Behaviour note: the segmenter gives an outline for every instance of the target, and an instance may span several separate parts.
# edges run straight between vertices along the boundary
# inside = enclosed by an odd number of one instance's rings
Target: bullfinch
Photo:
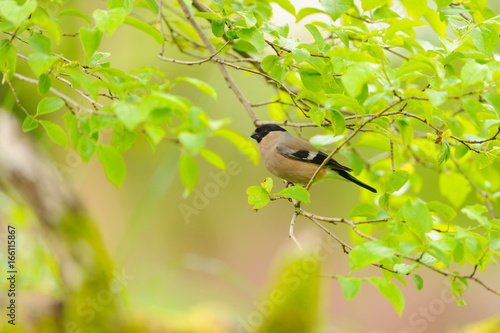
[[[273,124],[266,124],[256,128],[250,137],[256,140],[259,146],[260,155],[267,169],[273,174],[291,183],[298,184],[307,184],[317,169],[328,156],[328,155],[318,150],[308,142],[294,136],[280,126]],[[353,170],[340,164],[333,159],[330,159],[323,169],[319,172],[315,179],[317,181],[328,178],[347,180],[352,182],[374,193],[378,193],[375,189],[368,185],[360,181],[348,173]]]

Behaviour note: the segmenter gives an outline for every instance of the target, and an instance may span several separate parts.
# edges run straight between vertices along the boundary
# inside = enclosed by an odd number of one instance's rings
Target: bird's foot
[[[285,187],[286,188],[293,186],[294,186],[294,184],[285,180],[284,179]]]

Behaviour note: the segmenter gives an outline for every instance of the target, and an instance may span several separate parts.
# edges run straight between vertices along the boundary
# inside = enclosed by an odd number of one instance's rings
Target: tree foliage
[[[100,42],[126,23],[158,43],[158,62],[169,62],[184,66],[214,62],[254,125],[274,123],[294,129],[320,127],[310,141],[319,147],[337,144],[330,157],[339,152],[347,158],[356,176],[377,187],[382,193],[361,192],[361,203],[353,207],[349,218],[320,216],[304,210],[301,205],[315,198],[301,188],[292,188],[273,194],[271,181],[248,189],[249,201],[258,210],[276,199],[294,199],[293,219],[303,215],[321,227],[325,223],[344,223],[352,230],[352,246],[336,237],[349,254],[351,274],[337,277],[348,299],[355,296],[363,281],[374,285],[401,313],[405,302],[395,282],[406,285],[405,275],[412,275],[418,290],[424,283],[418,273],[425,268],[449,277],[455,296],[460,305],[463,289],[471,282],[478,283],[490,292],[500,293],[477,278],[476,274],[500,258],[500,223],[494,208],[500,194],[498,135],[500,131],[499,63],[494,54],[499,42],[500,18],[483,0],[458,1],[436,0],[432,3],[425,0],[362,0],[360,8],[351,0],[320,0],[321,8],[295,8],[289,0],[261,1],[214,0],[205,2],[131,1],[107,0],[107,8],[84,13],[74,8],[66,8],[60,0],[34,1],[0,1],[1,30],[4,37],[0,42],[0,71],[15,95],[16,84],[31,84],[41,97],[36,111],[26,109],[18,102],[25,115],[22,129],[29,132],[42,126],[51,140],[67,149],[70,144],[84,161],[89,161],[96,153],[109,180],[119,188],[127,175],[122,156],[140,136],[145,136],[153,148],[165,141],[176,144],[182,152],[179,162],[180,176],[186,187],[186,195],[195,188],[198,178],[198,155],[223,171],[226,164],[217,152],[205,148],[206,141],[219,137],[231,142],[254,163],[258,164],[258,150],[247,137],[230,129],[228,119],[213,119],[200,107],[184,97],[170,93],[174,85],[187,84],[216,99],[217,91],[198,79],[187,77],[170,77],[150,64],[127,73],[106,60],[110,54],[100,51]],[[251,103],[245,96],[245,87],[238,87],[230,75],[237,71],[246,72],[261,79],[276,96],[266,103]],[[301,40],[290,33],[290,26],[273,24],[273,13],[278,6],[289,13],[308,34]],[[55,45],[67,43],[70,38],[80,39],[82,51],[80,58],[71,59],[54,52]],[[442,195],[438,201],[421,196],[425,169],[439,177],[435,189]],[[383,277],[356,278],[356,271],[370,265],[380,266]],[[165,46],[176,48],[194,60],[167,59]],[[64,27],[65,20],[82,22],[77,34],[68,34]],[[110,143],[100,143],[99,136],[109,128],[114,133]],[[137,7],[144,7],[149,15],[140,21],[133,15]],[[258,107],[268,107],[268,119],[259,119],[254,111]],[[45,120],[48,113],[60,113],[60,122]],[[458,214],[462,214],[468,223],[454,223]],[[71,95],[60,91],[63,86],[71,87]],[[427,40],[419,39],[423,31]]]

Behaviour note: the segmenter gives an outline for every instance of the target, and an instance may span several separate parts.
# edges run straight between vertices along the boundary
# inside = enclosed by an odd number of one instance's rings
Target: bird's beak
[[[251,135],[250,137],[256,140],[257,141],[259,141],[260,136],[255,130]]]

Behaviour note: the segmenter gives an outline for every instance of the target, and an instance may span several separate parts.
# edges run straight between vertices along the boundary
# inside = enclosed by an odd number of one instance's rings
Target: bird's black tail
[[[377,191],[372,187],[360,181],[350,174],[345,171],[341,170],[337,173],[342,177],[374,193],[377,193]]]

